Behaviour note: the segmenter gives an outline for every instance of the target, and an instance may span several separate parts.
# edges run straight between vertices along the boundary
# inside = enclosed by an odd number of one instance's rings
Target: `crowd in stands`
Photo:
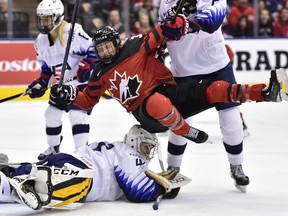
[[[254,28],[255,21],[254,12],[254,4],[252,0],[231,0],[226,2],[228,2],[227,15],[222,27],[223,34],[229,37],[233,37],[238,38],[258,36],[261,37],[288,37],[288,0],[258,0],[258,24],[258,30],[255,35]],[[121,15],[122,5],[122,0],[91,0],[89,1],[82,1],[82,7],[80,15],[83,18],[82,21],[83,26],[87,32],[91,31],[92,27],[99,28],[104,25],[110,25],[120,32],[122,39],[126,37]],[[130,35],[136,35],[151,30],[157,22],[159,4],[161,0],[129,0],[130,22]],[[69,0],[63,0],[63,2],[69,2]]]
[[[288,0],[258,0],[258,22],[255,21],[254,12],[254,2],[251,0],[230,0],[228,1],[227,15],[222,26],[224,36],[238,38],[258,36],[261,37],[288,37]],[[122,40],[126,37],[122,14],[123,0],[82,0],[77,18],[77,22],[81,24],[86,32],[91,36],[95,30],[100,28],[105,25],[109,25],[116,29],[121,35]],[[133,36],[151,30],[157,22],[159,4],[161,0],[129,0],[129,14],[130,30],[129,34]],[[71,18],[75,1],[76,0],[62,0],[65,7],[65,13],[67,21]],[[5,19],[5,13],[7,13],[7,0],[0,0],[0,19]],[[258,26],[258,30],[255,34],[254,26],[257,22]]]
[[[288,0],[258,0],[258,19],[258,30],[255,35],[254,29],[255,19],[254,14],[253,1],[245,0],[234,0],[229,2],[227,17],[226,21],[223,25],[223,34],[233,37],[253,37],[251,36],[268,37],[274,36],[277,37],[288,37]]]

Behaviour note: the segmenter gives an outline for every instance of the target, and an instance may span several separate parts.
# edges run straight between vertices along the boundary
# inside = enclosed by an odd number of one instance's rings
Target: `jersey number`
[[[136,166],[141,166],[145,164],[145,163],[142,159],[138,158],[136,158]]]

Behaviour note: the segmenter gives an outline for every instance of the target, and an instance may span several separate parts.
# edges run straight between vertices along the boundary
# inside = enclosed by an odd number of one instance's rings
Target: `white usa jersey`
[[[58,37],[53,45],[48,38],[48,35],[43,34],[39,34],[35,42],[35,47],[37,54],[37,59],[41,66],[45,65],[47,67],[51,70],[53,75],[50,79],[50,83],[54,78],[59,79],[61,72],[68,38],[71,24],[66,24],[63,33],[63,38],[65,45],[63,48]],[[63,79],[63,83],[72,85],[76,86],[80,84],[77,80],[77,71],[79,66],[79,62],[89,55],[90,53],[94,53],[94,49],[93,47],[92,40],[83,30],[81,25],[76,23],[74,27],[74,31],[71,44],[66,68],[65,73]]]
[[[91,189],[87,197],[86,201],[109,201],[116,200],[124,194],[122,189],[120,187],[122,181],[124,185],[127,182],[132,183],[131,187],[140,183],[139,182],[143,183],[146,178],[147,162],[133,149],[128,145],[121,142],[115,142],[111,143],[107,142],[101,142],[97,143],[95,142],[88,146],[84,146],[76,150],[73,156],[80,160],[84,163],[90,168],[96,171],[93,181]],[[147,182],[148,181],[155,182],[152,180],[147,178]]]
[[[225,46],[225,42],[220,27],[212,34],[205,32],[201,30],[197,33],[190,33],[181,38],[179,41],[171,41],[167,42],[167,46],[171,60],[171,70],[175,77],[182,77],[194,75],[204,74],[208,74],[214,72],[223,68],[229,63],[229,57],[226,50]],[[197,0],[197,11],[194,15],[189,15],[189,19],[193,18],[197,14],[205,9],[213,11],[213,8],[226,10],[227,5],[226,0]],[[165,18],[165,14],[168,9],[179,0],[161,0],[159,11],[159,21],[163,21]]]

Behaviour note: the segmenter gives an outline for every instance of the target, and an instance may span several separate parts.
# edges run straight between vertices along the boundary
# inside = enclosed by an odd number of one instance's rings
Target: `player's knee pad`
[[[242,122],[239,109],[236,107],[232,107],[227,109],[221,110],[219,112],[219,119],[220,127],[223,137],[223,142],[227,144],[233,146],[242,143],[243,139],[243,129]]]
[[[49,127],[57,127],[61,125],[62,125],[62,120],[61,120],[63,113],[64,112],[60,110],[55,107],[54,107],[50,105],[49,105],[45,111],[45,117],[46,125]]]
[[[86,124],[87,124],[88,120],[88,115],[86,111],[84,110],[70,110],[69,113],[68,113],[71,124],[71,125]]]
[[[148,100],[145,100],[140,106],[140,107],[132,112],[133,116],[139,121],[142,127],[146,130],[151,133],[159,133],[164,132],[168,130],[168,128],[159,123],[156,119],[153,118],[147,113],[146,108],[146,101]]]

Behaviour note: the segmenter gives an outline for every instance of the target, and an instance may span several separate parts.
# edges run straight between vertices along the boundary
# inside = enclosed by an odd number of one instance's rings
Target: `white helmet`
[[[139,125],[134,125],[134,127],[133,125],[127,134],[126,133],[123,142],[129,145],[141,154],[146,157],[147,160],[151,160],[158,151],[159,142],[155,134],[151,133],[150,133],[145,130]]]
[[[37,7],[36,12],[36,25],[39,32],[43,34],[47,34],[51,33],[54,29],[60,25],[64,18],[64,7],[61,1],[62,0],[42,0]]]

